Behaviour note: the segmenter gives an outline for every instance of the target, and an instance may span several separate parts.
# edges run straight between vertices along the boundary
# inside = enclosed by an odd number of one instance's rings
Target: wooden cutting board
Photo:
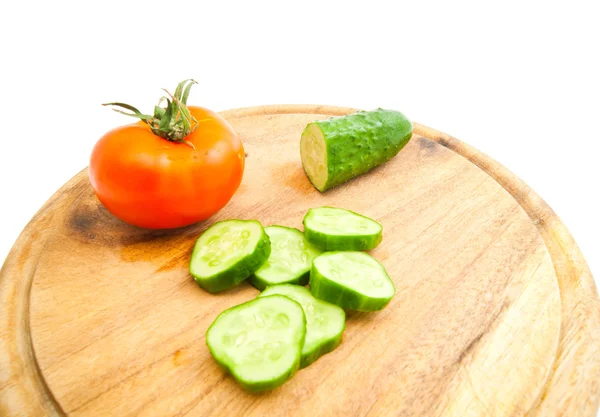
[[[223,112],[243,139],[248,156],[242,187],[227,206],[210,221],[174,231],[147,231],[127,225],[112,217],[92,194],[85,169],[60,189],[32,219],[10,253],[0,275],[0,416],[419,416],[594,416],[600,396],[600,304],[590,271],[571,236],[555,214],[529,187],[493,160],[453,138],[417,123],[412,140],[394,160],[366,175],[321,195],[311,186],[302,170],[298,149],[300,132],[309,121],[350,113],[352,109],[320,106],[267,106]],[[187,271],[194,239],[214,221],[229,218],[258,219],[263,223],[299,227],[307,208],[332,204],[357,211],[379,220],[384,226],[384,241],[372,254],[386,266],[398,290],[388,308],[378,313],[349,313],[343,343],[277,390],[263,395],[249,395],[218,367],[205,347],[204,332],[220,311],[258,295],[248,283],[214,296],[198,288]]]

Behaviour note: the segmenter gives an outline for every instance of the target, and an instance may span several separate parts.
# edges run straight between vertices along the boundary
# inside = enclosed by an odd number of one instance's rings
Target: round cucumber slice
[[[299,368],[306,331],[306,319],[300,304],[280,294],[255,299],[226,310],[220,314],[208,329],[206,335],[206,343],[212,355],[219,364],[229,371],[238,382],[247,390],[257,392],[276,388],[291,378]]]
[[[212,293],[226,289],[238,284],[246,279],[264,263],[269,256],[271,250],[270,239],[258,221],[234,220],[228,220],[215,223],[202,234],[197,241],[192,254],[190,265],[190,273],[201,287]]]
[[[306,240],[303,234],[298,229],[279,226],[269,226],[264,229],[270,239],[271,245],[271,252],[269,257],[265,263],[258,269],[250,279],[250,281],[257,289],[262,290],[268,286],[285,283],[304,285],[308,284],[309,272],[312,264],[312,260],[322,252]]]
[[[269,287],[258,296],[261,297],[270,296],[274,294],[278,294],[283,295],[299,303],[303,308],[306,318],[307,323],[306,328],[306,336],[302,350],[301,368],[306,367],[314,362],[323,355],[334,350],[341,342],[344,329],[345,329],[345,313],[343,309],[337,306],[315,298],[307,288],[296,285],[286,284],[282,284]]]
[[[310,286],[312,294],[316,297],[347,309],[366,312],[379,310],[385,307],[395,294],[395,288],[384,267],[371,256],[363,252],[327,252],[314,259],[310,279]]]
[[[382,233],[383,227],[377,222],[369,218],[348,210],[330,207],[322,207],[318,208],[310,208],[303,221],[305,231],[304,234],[307,240],[323,250],[330,251],[348,251],[371,250],[378,246],[382,239]]]

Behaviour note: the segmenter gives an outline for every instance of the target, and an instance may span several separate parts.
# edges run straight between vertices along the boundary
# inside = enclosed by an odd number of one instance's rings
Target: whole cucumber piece
[[[303,167],[309,179],[315,188],[321,192],[343,183],[376,167],[386,162],[395,156],[408,142],[412,135],[413,126],[409,119],[401,112],[390,110],[378,109],[374,111],[362,111],[342,117],[336,117],[325,120],[312,122],[307,125],[301,136],[300,149]]]

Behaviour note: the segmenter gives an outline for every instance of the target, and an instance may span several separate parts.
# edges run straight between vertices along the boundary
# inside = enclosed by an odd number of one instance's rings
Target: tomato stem
[[[136,108],[128,104],[117,102],[105,103],[104,106],[113,106],[113,110],[122,114],[139,119],[148,125],[153,133],[160,137],[173,142],[185,143],[193,148],[193,144],[185,139],[188,135],[196,129],[198,125],[198,121],[192,116],[187,106],[187,100],[192,86],[198,83],[192,79],[188,79],[179,83],[173,95],[165,89],[163,89],[168,95],[160,98],[158,103],[154,108],[154,115],[143,114]]]

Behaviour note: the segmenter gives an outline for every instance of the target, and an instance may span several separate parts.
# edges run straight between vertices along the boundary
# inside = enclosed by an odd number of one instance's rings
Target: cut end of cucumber
[[[327,157],[327,151],[326,142],[323,133],[317,124],[312,123],[307,126],[302,135],[300,145],[301,158],[304,169],[310,181],[317,190],[325,192],[328,178]]]

